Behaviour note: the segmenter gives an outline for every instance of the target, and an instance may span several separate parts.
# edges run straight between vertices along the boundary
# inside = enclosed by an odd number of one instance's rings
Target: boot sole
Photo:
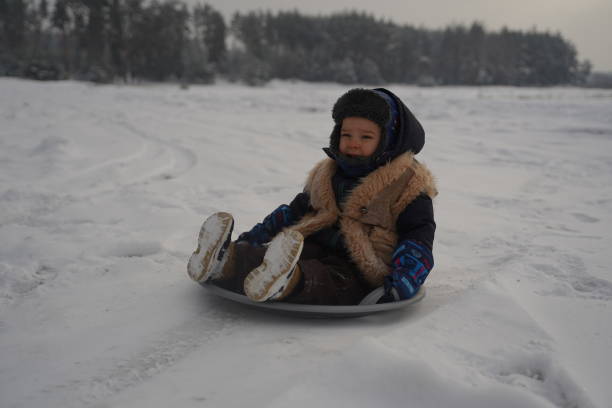
[[[247,276],[244,282],[244,291],[247,297],[252,300],[258,302],[262,302],[268,300],[273,300],[285,297],[295,287],[299,280],[299,276],[295,271],[296,265],[299,259],[303,246],[303,237],[298,231],[281,231],[272,241],[267,250],[261,265],[250,272]]]
[[[205,282],[210,279],[214,279],[216,274],[220,273],[220,268],[216,268],[219,264],[231,240],[231,235],[234,224],[233,218],[230,213],[220,212],[212,215],[204,222],[199,232],[197,248],[191,256],[188,265],[188,275],[196,282]]]

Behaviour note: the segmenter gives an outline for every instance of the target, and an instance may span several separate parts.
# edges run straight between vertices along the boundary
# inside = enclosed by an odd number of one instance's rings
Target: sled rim
[[[421,301],[425,295],[425,288],[421,287],[415,296],[409,299],[386,303],[366,305],[314,305],[283,302],[254,302],[244,295],[239,294],[217,286],[211,283],[201,283],[201,285],[214,295],[242,304],[255,308],[268,311],[297,315],[316,317],[355,317],[401,309]]]

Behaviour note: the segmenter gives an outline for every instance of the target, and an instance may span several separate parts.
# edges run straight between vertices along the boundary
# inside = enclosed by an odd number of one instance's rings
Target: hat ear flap
[[[342,126],[341,122],[335,124],[331,134],[330,137],[330,144],[329,146],[331,150],[335,152],[339,152],[339,146],[341,127]]]

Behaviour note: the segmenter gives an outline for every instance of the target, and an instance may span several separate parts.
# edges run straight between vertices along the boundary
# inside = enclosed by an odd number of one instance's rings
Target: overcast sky
[[[439,28],[451,23],[470,23],[475,20],[482,21],[489,30],[496,30],[504,25],[514,29],[527,29],[535,26],[539,30],[559,31],[578,48],[579,60],[588,59],[593,63],[595,70],[612,71],[612,0],[508,0],[503,2],[496,0],[428,0],[424,1],[398,0],[265,0],[258,1],[243,0],[183,0],[189,3],[204,2],[209,4],[229,18],[234,11],[245,11],[259,9],[296,9],[310,14],[314,14],[353,9],[368,11],[380,17],[388,18],[397,23],[406,23],[414,25],[422,25],[428,28]]]

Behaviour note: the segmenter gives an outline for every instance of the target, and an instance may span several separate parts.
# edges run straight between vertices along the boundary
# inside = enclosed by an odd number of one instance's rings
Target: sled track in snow
[[[61,398],[61,401],[48,401],[49,406],[62,406],[75,407],[92,406],[96,407],[107,406],[105,401],[116,396],[125,391],[149,380],[160,374],[192,353],[213,342],[217,338],[227,335],[227,329],[235,325],[234,319],[230,316],[217,312],[207,313],[206,320],[198,318],[184,322],[178,326],[165,330],[164,333],[152,339],[143,339],[143,346],[135,354],[121,358],[117,356],[111,357],[111,367],[92,374],[90,377],[70,380],[66,383],[54,384],[40,391],[48,396]]]
[[[109,135],[118,133],[140,141],[139,146],[136,150],[123,153],[121,156],[108,158],[100,162],[80,170],[78,175],[68,178],[67,183],[80,182],[84,185],[87,180],[96,179],[104,180],[100,184],[86,190],[94,196],[103,195],[115,191],[119,188],[126,188],[156,182],[162,182],[178,178],[190,171],[197,163],[198,159],[195,153],[180,145],[180,139],[165,139],[141,128],[127,119],[124,113],[109,111],[91,114],[91,119],[95,121],[97,126],[102,127]],[[103,178],[110,171],[119,171],[127,176],[115,177],[112,184]]]
[[[115,119],[115,123],[141,138],[148,143],[157,145],[163,147],[166,152],[171,152],[172,159],[172,163],[169,169],[163,169],[152,174],[148,179],[159,180],[167,180],[177,178],[190,171],[197,164],[197,155],[190,150],[178,144],[178,140],[165,140],[152,134],[136,128],[133,124],[127,121],[123,115],[120,120]]]

